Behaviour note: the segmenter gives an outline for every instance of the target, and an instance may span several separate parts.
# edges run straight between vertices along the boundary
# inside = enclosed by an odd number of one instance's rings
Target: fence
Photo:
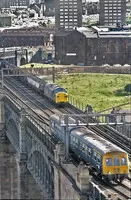
[[[91,190],[93,200],[113,200],[111,199],[116,200],[121,200],[124,198],[118,198],[118,197],[117,193],[106,194],[105,195],[104,191],[101,190],[98,185],[97,186],[94,182],[90,182],[89,188],[90,186],[90,192]],[[106,192],[108,193],[108,191]]]

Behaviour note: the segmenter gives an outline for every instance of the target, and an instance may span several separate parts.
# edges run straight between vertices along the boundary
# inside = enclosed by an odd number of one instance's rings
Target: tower
[[[60,28],[63,27],[63,28],[70,29],[74,27],[81,27],[82,25],[82,1],[80,0],[55,0],[55,24],[56,28]]]
[[[118,24],[123,25],[126,23],[126,0],[100,0],[100,13],[99,17],[100,25],[108,25],[110,26]]]

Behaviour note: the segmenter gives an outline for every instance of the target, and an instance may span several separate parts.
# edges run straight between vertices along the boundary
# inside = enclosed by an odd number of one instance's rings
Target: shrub
[[[131,94],[131,84],[127,84],[124,89],[126,92],[130,92]]]

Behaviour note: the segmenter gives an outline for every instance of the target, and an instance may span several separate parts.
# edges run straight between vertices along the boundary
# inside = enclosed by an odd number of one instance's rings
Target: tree
[[[125,91],[131,93],[131,84],[127,84],[124,89]]]

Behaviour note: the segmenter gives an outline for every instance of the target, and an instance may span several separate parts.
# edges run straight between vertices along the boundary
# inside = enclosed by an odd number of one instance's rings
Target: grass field
[[[131,94],[124,92],[124,88],[127,84],[131,83],[131,79],[130,75],[119,75],[99,74],[72,74],[74,75],[64,76],[60,79],[56,81],[57,83],[67,89],[69,96],[71,96],[78,100],[79,102],[84,104],[85,107],[88,104],[92,105],[94,110],[98,111],[110,108],[110,107],[117,106],[124,103],[131,101],[130,96]],[[131,109],[130,105],[129,105],[125,107],[129,109]]]

